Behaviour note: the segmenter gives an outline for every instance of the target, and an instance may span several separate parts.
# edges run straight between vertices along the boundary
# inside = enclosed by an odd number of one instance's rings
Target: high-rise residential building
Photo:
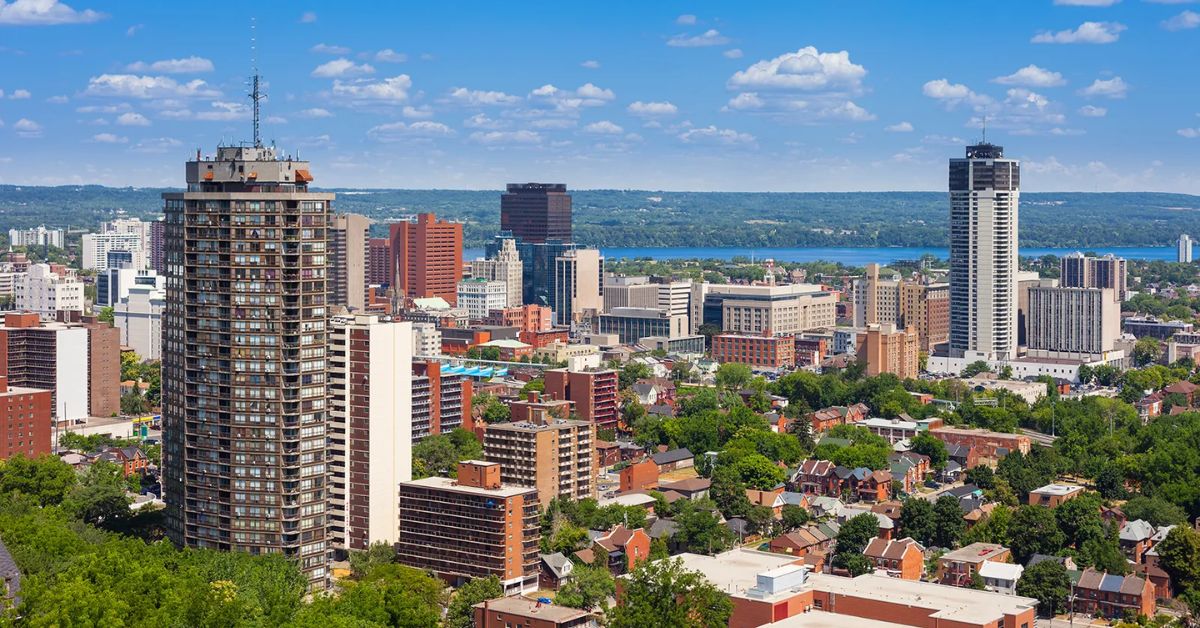
[[[813,284],[760,285],[706,284],[701,292],[699,308],[702,323],[717,325],[724,331],[758,336],[767,332],[779,335],[793,335],[807,330],[836,327],[837,296]],[[694,312],[698,306],[693,302]]]
[[[9,229],[9,244],[14,247],[19,246],[31,247],[36,246],[51,246],[64,249],[65,243],[65,232],[61,229],[48,229],[43,225],[38,227],[23,230]]]
[[[1181,234],[1177,243],[1177,262],[1182,263],[1191,263],[1193,260],[1193,248],[1194,242],[1190,236],[1186,234]]]
[[[462,280],[458,285],[457,292],[458,306],[466,309],[471,320],[481,320],[488,317],[491,311],[504,309],[508,301],[508,289],[506,281],[492,281],[482,277]]]
[[[161,360],[162,318],[165,309],[166,291],[159,285],[139,283],[129,288],[124,298],[113,306],[113,326],[120,332],[120,345],[132,348],[142,360]]]
[[[390,272],[390,238],[379,238],[371,237],[368,242],[369,251],[368,258],[367,280],[369,285],[388,285],[391,277]]]
[[[108,251],[129,251],[133,256],[133,266],[137,269],[145,269],[147,265],[146,237],[144,233],[133,231],[125,232],[108,232],[84,234],[81,238],[82,254],[82,265],[84,269],[101,271],[108,270]]]
[[[584,370],[552,369],[544,372],[545,394],[552,399],[572,401],[578,419],[594,424],[597,429],[615,429],[619,418],[617,390],[618,382],[618,372],[611,369],[588,369]]]
[[[535,488],[541,505],[545,507],[555,498],[578,500],[596,497],[595,478],[598,472],[595,444],[593,439],[594,425],[584,421],[543,417],[527,421],[498,423],[487,426],[483,441],[485,460],[500,464],[502,483]]]
[[[919,335],[920,351],[931,353],[936,345],[947,342],[949,338],[949,312],[950,294],[949,285],[945,283],[927,284],[912,282],[902,282],[899,289],[900,317],[896,324],[898,328],[913,327]]]
[[[1096,288],[1107,288],[1112,289],[1117,300],[1123,302],[1127,296],[1127,261],[1109,254],[1099,257],[1086,256],[1079,252],[1073,252],[1060,258],[1060,273],[1059,284],[1063,287]]]
[[[497,241],[498,248],[493,257],[471,261],[472,277],[505,282],[507,287],[507,302],[505,307],[517,307],[523,304],[523,264],[518,251],[516,241],[512,238],[504,238]]]
[[[329,534],[332,547],[341,550],[367,550],[372,543],[399,541],[399,483],[412,480],[412,332],[410,323],[384,320],[380,316],[359,314],[353,317],[331,318],[329,340]]]
[[[865,327],[870,324],[893,323],[900,319],[900,286],[902,282],[897,278],[881,279],[879,275],[880,265],[875,263],[868,263],[864,277],[854,280],[852,291],[854,310],[853,323],[854,327]]]
[[[604,258],[597,249],[580,249],[568,250],[555,259],[555,276],[552,308],[559,324],[567,324],[578,322],[590,313],[599,313],[603,308],[602,281],[603,283]]]
[[[326,520],[329,501],[327,446],[327,228],[332,192],[309,192],[310,163],[279,156],[273,146],[219,146],[216,156],[186,162],[186,192],[165,192],[167,297],[163,323],[163,487],[168,535],[177,545],[258,554],[280,553],[294,560],[315,589],[328,583],[329,551]]]
[[[457,479],[434,477],[399,483],[400,536],[396,546],[398,563],[430,571],[456,586],[469,579],[494,576],[499,578],[506,595],[531,592],[538,588],[539,570],[540,515],[536,489],[502,484],[500,464],[469,460],[458,463]]]
[[[327,276],[329,304],[333,306],[346,306],[352,313],[364,310],[366,305],[368,266],[368,230],[372,221],[364,216],[356,214],[331,214],[328,235],[328,272]]]
[[[914,328],[899,329],[892,323],[868,324],[863,340],[858,343],[858,359],[865,364],[867,376],[875,376],[884,373],[891,373],[902,379],[915,378],[919,377],[919,356],[920,348],[918,334]]]
[[[68,311],[83,312],[85,303],[84,284],[67,267],[56,264],[30,264],[27,272],[16,277],[14,284],[14,302],[16,310],[36,313],[47,319],[53,319],[57,311]]]
[[[165,272],[164,263],[164,248],[165,222],[162,218],[149,223],[149,264],[151,269],[161,274]]]
[[[1110,288],[1050,287],[1031,287],[1028,293],[1028,312],[1027,350],[1031,356],[1052,358],[1075,359],[1103,358],[1106,353],[1113,351],[1121,332],[1120,306]]]
[[[0,461],[16,455],[22,455],[29,458],[51,453],[53,447],[52,438],[52,394],[49,390],[12,386],[8,386],[7,376],[0,376]],[[0,360],[0,368],[5,365]]]
[[[391,276],[391,287],[402,292],[408,298],[440,297],[455,306],[457,297],[457,285],[463,274],[462,248],[463,236],[463,224],[438,220],[433,213],[418,214],[412,220],[390,224]]]
[[[6,351],[7,382],[12,386],[48,390],[51,394],[51,415],[60,421],[71,421],[92,416],[112,416],[120,411],[120,348],[119,331],[103,323],[44,321],[34,313],[6,314],[0,333],[0,343]]]
[[[151,222],[136,218],[119,218],[102,223],[102,233],[121,234],[133,234],[138,236],[141,240],[141,247],[144,251],[149,249],[149,243],[151,232]]]
[[[435,357],[441,355],[442,336],[435,323],[425,322],[420,322],[416,323],[412,323],[413,337],[413,353],[415,357]]]
[[[96,297],[93,308],[114,307],[123,299],[128,296],[131,288],[136,285],[144,285],[159,288],[165,288],[165,277],[161,276],[154,270],[140,270],[133,268],[131,264],[126,264],[118,267],[110,266],[107,270],[98,272],[96,276]]]
[[[1003,147],[985,143],[966,147],[965,158],[952,158],[949,163],[950,219],[950,331],[949,348],[952,357],[1001,360],[1015,358],[1018,346],[1016,276],[1018,265],[1018,228],[1020,169],[1018,160],[1004,158]]]
[[[418,360],[413,362],[412,397],[412,441],[417,442],[431,435],[445,434],[463,426],[472,413],[473,387],[472,381],[462,368],[443,368],[441,363],[435,360]]]
[[[554,240],[572,242],[572,198],[564,184],[527,183],[523,184],[508,184],[506,193],[501,196],[501,230],[510,232],[513,236],[526,243],[543,243]]]
[[[658,285],[651,284],[648,276],[630,276],[607,274],[603,286],[604,312],[610,312],[617,307],[655,308],[659,306],[660,298],[660,289]]]

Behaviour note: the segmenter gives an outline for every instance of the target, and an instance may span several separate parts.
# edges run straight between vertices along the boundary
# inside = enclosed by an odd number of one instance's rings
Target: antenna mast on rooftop
[[[985,114],[982,120],[982,136],[981,143],[986,145],[986,135],[987,115]],[[257,135],[257,104],[256,106],[256,137]]]
[[[260,90],[260,77],[257,64],[256,43],[255,33],[256,25],[256,18],[252,18],[251,25],[251,48],[253,75],[250,80],[251,88],[249,96],[252,102],[253,118],[253,144],[257,149],[262,147],[260,132],[260,105],[263,95]]]

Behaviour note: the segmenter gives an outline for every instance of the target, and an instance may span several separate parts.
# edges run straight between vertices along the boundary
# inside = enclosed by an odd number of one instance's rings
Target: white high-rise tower
[[[949,164],[950,222],[950,348],[952,357],[963,357],[969,360],[1002,360],[1015,358],[1017,349],[1017,289],[1015,277],[1018,267],[1018,218],[1020,175],[1019,161],[1003,158],[1003,147],[985,143],[966,147],[966,158],[951,159]]]
[[[1186,234],[1182,234],[1178,239],[1177,248],[1177,262],[1182,263],[1191,263],[1193,260],[1193,248],[1194,242],[1190,236]]]

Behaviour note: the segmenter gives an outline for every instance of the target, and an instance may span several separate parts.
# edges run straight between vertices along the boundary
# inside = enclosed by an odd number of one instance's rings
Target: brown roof
[[[1084,570],[1080,577],[1080,579],[1077,586],[1084,589],[1098,590],[1104,574],[1089,568]]]
[[[1120,588],[1120,593],[1128,595],[1141,595],[1144,590],[1146,581],[1143,578],[1133,575],[1124,576],[1124,580]]]
[[[625,546],[636,533],[639,529],[631,530],[619,524],[606,535],[595,540],[595,542],[609,552],[615,551]]]
[[[574,556],[585,564],[592,564],[595,560],[595,552],[590,548],[586,548],[574,552]]]
[[[711,487],[711,480],[707,478],[702,478],[698,477],[681,480],[675,482],[663,483],[659,486],[660,490],[671,490],[685,492],[695,492],[707,490]]]
[[[664,491],[660,491],[665,501],[669,504],[671,504],[675,502],[687,498],[682,494],[673,490],[668,490]],[[660,489],[662,488],[660,485]]]
[[[835,466],[831,461],[810,459],[802,462],[797,472],[804,475],[826,476],[833,472]]]
[[[1167,394],[1178,393],[1186,395],[1194,393],[1200,387],[1186,380],[1181,380],[1168,386],[1163,389]]]
[[[873,558],[880,558],[890,560],[900,560],[912,548],[923,553],[923,547],[913,539],[908,537],[901,539],[885,539],[881,537],[874,537],[864,551],[864,555]]]
[[[873,512],[884,515],[891,519],[898,519],[901,515],[904,506],[899,501],[886,501],[873,505],[872,510]]]

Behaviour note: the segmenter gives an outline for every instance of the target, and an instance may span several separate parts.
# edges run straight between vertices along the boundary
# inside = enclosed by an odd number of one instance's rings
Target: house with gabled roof
[[[877,572],[884,572],[889,576],[909,580],[920,580],[924,570],[924,547],[913,539],[908,537],[901,539],[892,539],[877,536],[870,541],[864,550],[864,554],[872,563]]]
[[[616,576],[633,570],[638,562],[649,558],[650,544],[650,538],[643,528],[631,529],[619,524],[613,529],[594,539],[592,548],[601,547],[608,555],[608,567]]]
[[[1120,528],[1118,538],[1121,549],[1127,559],[1134,563],[1141,563],[1144,553],[1151,548],[1151,539],[1155,533],[1155,527],[1145,520],[1137,519],[1124,523]]]
[[[1124,617],[1128,614],[1153,617],[1157,610],[1154,585],[1147,579],[1136,575],[1115,575],[1089,568],[1084,570],[1074,588],[1074,612],[1092,615],[1098,614],[1110,618]]]
[[[838,495],[840,491],[840,481],[834,474],[835,465],[830,461],[813,459],[809,459],[802,462],[790,479],[791,490],[814,495]]]

